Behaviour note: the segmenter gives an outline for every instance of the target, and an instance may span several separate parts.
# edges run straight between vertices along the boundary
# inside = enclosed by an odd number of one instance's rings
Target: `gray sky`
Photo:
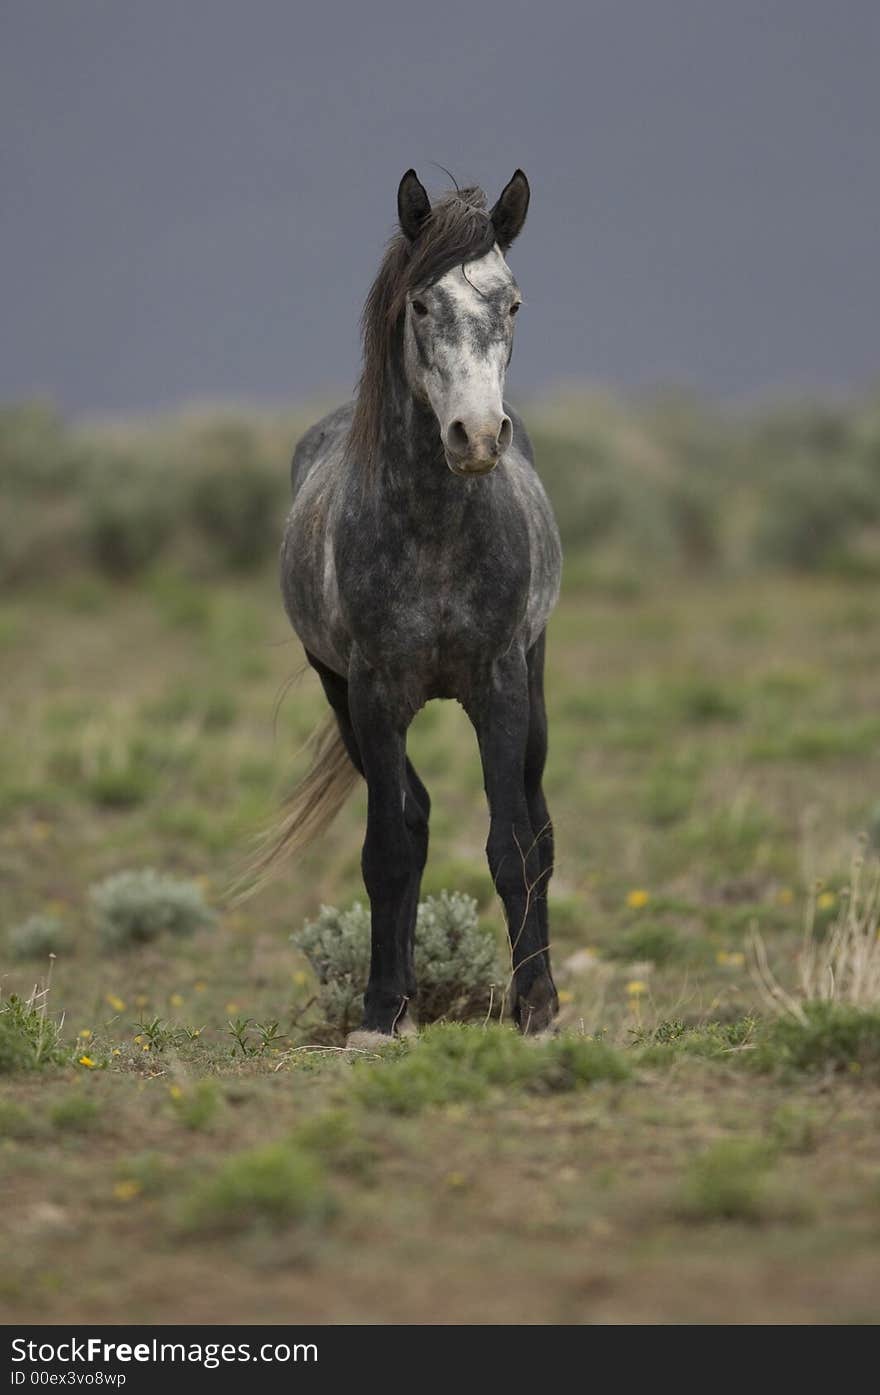
[[[859,387],[880,376],[880,5],[877,0],[482,0],[320,0],[3,0],[0,34],[2,241],[0,399],[43,391],[71,410],[145,409],[208,397],[290,402],[353,385],[358,364],[357,316],[394,216],[396,181],[411,163],[434,189],[448,183],[432,159],[496,194],[518,164],[533,183],[532,212],[510,260],[526,295],[510,382],[521,390],[575,378],[632,386],[680,383],[727,395],[816,387]]]

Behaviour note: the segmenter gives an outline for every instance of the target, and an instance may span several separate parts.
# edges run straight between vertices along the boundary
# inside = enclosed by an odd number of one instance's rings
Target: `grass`
[[[327,1219],[331,1211],[331,1202],[316,1159],[293,1143],[275,1143],[240,1153],[226,1160],[212,1176],[195,1184],[183,1203],[182,1224],[185,1231],[204,1233],[240,1231],[259,1225],[271,1227],[292,1223],[317,1224]]]
[[[69,1053],[62,1043],[60,1025],[48,1017],[45,1010],[46,990],[35,990],[27,1000],[13,994],[0,1002],[0,1075],[33,1070],[62,1063]]]
[[[549,762],[546,782],[559,856],[550,902],[563,1037],[530,1045],[511,1032],[499,998],[467,1029],[442,1023],[374,1058],[321,1045],[315,974],[289,939],[326,906],[364,901],[359,867],[365,800],[359,789],[328,836],[257,901],[233,910],[222,895],[293,773],[323,698],[308,675],[272,716],[275,697],[299,662],[268,569],[225,574],[182,566],[171,542],[151,573],[120,588],[92,574],[18,586],[0,602],[4,728],[17,736],[0,750],[0,979],[0,1169],[4,1198],[0,1299],[11,1320],[276,1321],[517,1321],[562,1322],[877,1321],[880,1049],[876,1007],[831,1002],[803,1008],[804,1021],[772,1011],[750,973],[745,939],[757,924],[777,982],[799,1002],[805,905],[814,900],[818,938],[838,919],[855,836],[875,827],[880,781],[875,725],[880,702],[880,585],[875,578],[755,573],[657,582],[625,558],[572,562],[548,647]],[[485,811],[473,734],[456,704],[433,704],[415,721],[410,748],[433,796],[432,843],[423,897],[453,888],[474,897],[479,930],[503,950],[503,922],[484,861]],[[121,935],[124,953],[107,948],[89,889],[146,868],[197,890],[195,923]],[[96,798],[96,776],[147,772],[133,799]],[[8,940],[33,915],[38,931]]]
[[[367,1108],[409,1115],[443,1104],[483,1101],[493,1088],[539,1093],[566,1092],[602,1081],[619,1082],[629,1077],[630,1069],[623,1054],[601,1041],[571,1035],[545,1041],[527,1042],[511,1027],[490,1026],[476,1030],[458,1024],[434,1027],[424,1032],[415,1048],[399,1047],[376,1069],[371,1064],[360,1068],[355,1086],[356,1097]]]
[[[763,1141],[746,1138],[738,1138],[717,1143],[693,1160],[687,1169],[678,1204],[680,1213],[691,1222],[704,1222],[716,1220],[758,1222],[768,1214],[767,1178],[772,1164],[772,1151]]]
[[[58,1101],[51,1111],[50,1120],[55,1129],[70,1133],[86,1133],[91,1131],[98,1125],[100,1118],[100,1110],[96,1100],[85,1094],[72,1093]]]
[[[768,1028],[760,1046],[758,1058],[760,1063],[769,1068],[779,1067],[805,1071],[846,1071],[857,1074],[868,1072],[876,1078],[880,1069],[880,1007],[868,1010],[845,1004],[814,1003],[806,1005],[802,1020],[784,1016]]]

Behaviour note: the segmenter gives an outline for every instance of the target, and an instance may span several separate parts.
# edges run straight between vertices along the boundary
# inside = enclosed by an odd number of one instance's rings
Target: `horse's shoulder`
[[[296,444],[291,465],[291,485],[294,495],[306,477],[317,458],[331,449],[349,431],[353,410],[353,403],[346,403],[330,412],[309,428]]]

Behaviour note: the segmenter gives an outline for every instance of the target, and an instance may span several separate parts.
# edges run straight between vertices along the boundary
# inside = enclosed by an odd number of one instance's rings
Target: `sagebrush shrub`
[[[465,1019],[486,1010],[492,986],[499,978],[496,943],[492,932],[479,924],[476,901],[468,895],[443,891],[439,896],[427,898],[418,908],[415,942],[415,966],[418,985],[417,1008],[419,1019],[427,1022],[450,1016]]]
[[[13,958],[21,960],[44,957],[64,947],[66,942],[66,933],[62,924],[56,917],[37,913],[30,916],[25,921],[11,929],[8,936],[8,947]]]
[[[418,990],[415,1007],[419,1021],[428,1022],[447,1016],[466,1018],[485,1011],[491,999],[492,985],[500,980],[494,936],[478,922],[476,901],[468,895],[445,892],[428,898],[418,906],[415,942],[415,962]],[[357,1025],[360,1019],[362,999],[370,965],[370,914],[358,901],[347,910],[323,906],[317,918],[290,937],[310,962],[319,983],[318,1003],[327,1023],[344,1032]]]
[[[84,539],[88,555],[97,569],[115,578],[128,578],[144,570],[158,557],[174,531],[174,501],[171,496],[168,481],[149,468],[138,467],[130,460],[109,458],[97,461],[83,499],[84,519]]]
[[[866,471],[851,461],[832,469],[820,462],[806,458],[787,462],[774,471],[766,487],[755,542],[758,557],[773,564],[800,570],[818,569],[846,549],[861,528],[877,516],[876,491]]]
[[[277,544],[279,507],[282,495],[282,486],[277,471],[268,467],[259,457],[253,434],[246,427],[229,424],[203,433],[195,451],[197,464],[190,488],[189,506],[192,519],[219,551],[225,564],[237,568],[246,568],[260,563]]]
[[[34,400],[0,406],[0,484],[4,489],[10,487],[27,491],[64,488],[75,482],[84,453],[74,441],[55,407],[48,401]]]
[[[165,932],[181,936],[189,934],[214,922],[214,913],[205,902],[201,888],[194,882],[161,874],[151,869],[118,872],[91,889],[90,896],[94,916],[100,937],[107,946],[119,948],[152,941]]]

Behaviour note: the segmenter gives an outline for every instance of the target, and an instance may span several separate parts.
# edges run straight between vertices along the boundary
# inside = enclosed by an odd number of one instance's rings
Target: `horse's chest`
[[[357,644],[369,654],[374,650],[382,662],[419,669],[432,695],[454,695],[461,671],[486,662],[508,645],[521,620],[527,598],[528,574],[507,557],[503,566],[484,537],[457,538],[449,533],[438,539],[407,537],[380,557],[374,554],[370,568],[362,570],[352,618]]]

